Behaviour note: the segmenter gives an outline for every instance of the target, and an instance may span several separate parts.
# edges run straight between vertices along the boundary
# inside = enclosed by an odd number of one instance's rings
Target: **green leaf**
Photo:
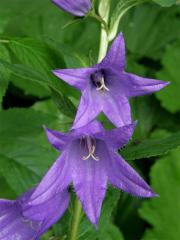
[[[73,103],[64,95],[59,92],[55,90],[51,89],[52,95],[52,97],[54,101],[59,109],[64,115],[68,116],[73,119],[74,118],[76,113],[76,109]]]
[[[33,82],[36,82],[43,86],[47,88],[50,87],[53,92],[53,96],[55,95],[55,98],[59,105],[61,112],[71,117],[74,116],[75,110],[75,108],[73,104],[65,95],[61,93],[61,90],[60,85],[57,85],[56,82],[51,81],[45,74],[30,68],[23,65],[17,64],[11,64],[7,62],[0,59],[0,64],[3,64],[3,66],[10,70],[13,74],[19,77],[23,77],[23,78]],[[54,94],[55,91],[56,95]]]
[[[162,106],[172,113],[174,113],[180,110],[179,91],[180,93],[180,80],[179,82],[180,76],[180,70],[179,66],[180,58],[180,42],[176,42],[176,43],[168,47],[167,48],[162,60],[163,68],[160,72],[157,73],[157,77],[164,80],[168,81],[172,82],[171,83],[168,87],[157,93],[156,94],[156,95],[161,102]]]
[[[110,27],[109,36],[108,36],[110,41],[114,39],[117,34],[119,25],[121,19],[127,11],[133,7],[142,3],[146,1],[144,0],[120,0],[117,4],[114,10],[110,19]]]
[[[167,137],[164,137],[157,139],[144,140],[144,141],[138,144],[134,145],[130,145],[121,150],[121,153],[123,157],[127,160],[132,160],[144,158],[148,158],[150,157],[162,155],[167,153],[171,150],[175,149],[180,146],[180,132],[176,132],[178,133],[173,133],[173,134]]]
[[[3,64],[0,63],[0,104],[1,104],[3,96],[5,95],[6,90],[8,86],[9,76],[10,78],[10,72],[5,68]],[[0,45],[0,58],[1,58],[7,61],[8,63],[10,60],[10,58],[9,53],[5,46],[1,44]]]
[[[0,118],[0,147],[1,161],[3,161],[1,165],[3,168],[3,166],[7,169],[12,163],[12,168],[14,168],[17,173],[17,175],[21,173],[25,175],[27,171],[27,176],[33,175],[41,177],[47,170],[51,165],[58,155],[55,150],[51,147],[47,140],[42,126],[45,125],[51,126],[51,124],[57,121],[56,117],[29,109],[10,109],[12,110],[1,111]],[[13,171],[9,171],[8,173],[4,173],[4,177],[10,185],[13,181],[9,182],[10,175],[13,175]],[[33,176],[31,180],[35,179]],[[5,160],[6,158],[7,164],[6,164]],[[22,186],[25,188],[25,185]],[[18,190],[18,186],[16,190]],[[34,182],[31,183],[34,184]]]
[[[142,139],[140,140],[147,138],[148,134],[149,134],[153,127],[156,123],[157,119],[157,114],[159,110],[159,109],[156,103],[156,100],[150,96],[144,96],[146,97],[136,98],[132,99],[131,103],[133,115],[133,118],[138,120],[138,123],[133,136],[133,139]],[[148,119],[147,117],[148,115]]]
[[[19,195],[31,188],[37,184],[39,180],[39,177],[34,173],[26,167],[23,166],[14,160],[0,154],[0,163],[1,167],[0,172],[14,191]]]
[[[180,35],[179,20],[177,16],[179,13],[179,9],[176,7],[166,8],[162,8],[153,4],[144,4],[133,9],[132,9],[131,13],[127,14],[122,23],[122,30],[125,36],[127,48],[138,57],[142,57],[146,56],[155,59],[160,59],[167,45],[178,39]],[[152,67],[151,70],[152,73]]]
[[[1,175],[0,180],[0,198],[3,199],[1,198],[6,199],[12,199],[17,196],[17,195],[8,184],[6,180]]]
[[[53,61],[54,58],[51,53],[47,46],[43,42],[36,40],[28,38],[24,38],[20,39],[16,38],[18,39],[10,39],[8,45],[14,54],[20,62],[21,63],[25,66],[26,66],[43,73],[43,74],[50,75],[52,69],[54,68]],[[13,78],[12,80],[15,85],[21,88],[25,91],[26,94],[31,94],[36,95],[40,97],[48,96],[49,94],[45,86],[39,86],[39,84],[34,82],[30,82],[30,83],[26,81],[22,78]]]
[[[124,239],[122,233],[120,231],[115,225],[111,224],[110,224],[108,228],[107,228],[105,232],[98,237],[98,240],[105,240],[103,239],[108,240],[122,240]]]
[[[155,2],[164,7],[168,7],[174,5],[176,2],[176,0],[152,0]]]
[[[179,205],[180,193],[179,189],[180,183],[180,163],[179,158],[180,152],[179,148],[167,156],[162,158],[158,160],[152,168],[151,173],[151,181],[153,189],[160,195],[160,197],[149,200],[145,202],[140,210],[140,216],[149,223],[152,227],[151,229],[147,229],[143,238],[143,240],[163,240],[161,239],[175,240],[180,239],[180,223],[179,219],[180,213],[180,203]]]

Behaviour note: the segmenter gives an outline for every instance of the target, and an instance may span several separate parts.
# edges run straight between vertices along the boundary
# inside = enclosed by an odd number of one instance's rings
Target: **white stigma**
[[[109,89],[105,84],[104,77],[102,77],[100,82],[101,84],[101,86],[96,88],[96,90],[100,91],[101,90],[111,91]]]
[[[88,155],[83,157],[83,160],[88,160],[91,156],[95,161],[99,161],[99,159],[96,155],[95,157],[95,152],[96,148],[95,144],[92,143],[92,139],[90,137],[86,137],[87,145],[87,146],[89,153]]]

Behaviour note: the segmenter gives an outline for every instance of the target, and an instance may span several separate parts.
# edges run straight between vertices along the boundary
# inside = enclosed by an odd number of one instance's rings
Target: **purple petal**
[[[91,0],[74,0],[76,1],[72,0],[52,0],[53,4],[54,3],[63,10],[72,14],[73,15],[82,17],[80,16],[82,16],[86,15],[91,8]]]
[[[5,240],[29,240],[31,239],[38,240],[43,233],[47,230],[61,217],[68,205],[69,200],[69,196],[67,191],[62,192],[57,195],[50,201],[45,202],[40,205],[33,207],[28,207],[28,211],[26,211],[29,198],[33,191],[31,190],[26,193],[15,201],[4,200],[0,200],[0,239]]]
[[[78,109],[77,114],[74,121],[72,129],[80,128],[84,126],[96,118],[96,117],[102,110],[102,99],[100,95],[96,90],[97,89],[93,90],[89,88],[91,87],[87,87],[83,92],[82,95]]]
[[[40,183],[35,190],[31,197],[29,201],[29,204],[34,205],[40,204],[50,199],[59,192],[60,192],[67,188],[71,181],[71,172],[69,163],[68,158],[68,148],[66,152],[65,150],[61,155],[56,161],[41,181]]]
[[[40,235],[38,235],[38,233],[41,228],[41,224],[40,222],[32,221],[23,217],[22,212],[21,205],[20,205],[15,201],[4,200],[0,200],[0,210],[1,208],[0,215],[0,239],[3,240],[16,240],[14,239],[25,240],[34,239],[38,240]]]
[[[85,135],[94,135],[100,133],[104,133],[104,129],[101,123],[95,120],[91,122],[84,126],[80,128],[74,129],[71,131],[70,136],[73,140],[74,139],[80,138]]]
[[[90,76],[95,70],[92,68],[81,68],[77,69],[70,69],[54,70],[53,73],[58,77],[63,80],[70,85],[73,86],[78,89],[83,90],[84,90],[87,85],[89,82]]]
[[[108,147],[112,147],[113,149],[117,149],[122,147],[127,144],[130,140],[133,134],[135,128],[136,122],[133,123],[119,128],[117,128],[109,131],[105,131],[100,133],[95,134],[96,137],[105,141]]]
[[[127,95],[128,97],[132,97],[139,96],[152,93],[160,90],[170,84],[168,83],[170,82],[165,82],[160,80],[156,80],[147,78],[143,78],[133,74],[127,73],[125,73],[125,82]]]
[[[45,128],[46,133],[48,140],[51,144],[54,147],[58,150],[61,151],[66,147],[70,140],[67,134],[65,134],[52,130],[51,130],[47,128]]]
[[[76,193],[82,204],[84,210],[90,220],[93,224],[97,225],[100,214],[103,198],[104,200],[106,190],[107,180],[107,175],[103,163],[103,159],[101,159],[101,152],[103,149],[104,145],[102,146],[97,143],[96,153],[99,158],[99,161],[96,161],[91,158],[87,160],[82,160],[83,156],[87,156],[88,152],[84,151],[80,149],[80,145],[77,144],[73,146],[71,150],[74,157],[72,162],[73,166],[73,170],[72,175],[74,186]]]
[[[42,223],[43,228],[41,228],[40,234],[44,233],[48,228],[57,222],[64,213],[68,206],[69,202],[69,195],[67,191],[64,191],[57,194],[47,201],[42,203],[38,205],[30,206],[32,205],[26,205],[23,210],[23,214],[26,218],[31,219],[35,221],[39,221],[43,223],[43,225]]]
[[[122,33],[120,33],[113,42],[106,56],[100,64],[101,66],[112,67],[118,71],[124,69],[125,67],[126,62],[125,57],[125,43],[124,38]]]
[[[120,127],[126,125],[131,124],[132,121],[131,116],[131,109],[127,97],[120,93],[115,95],[113,91],[111,91],[104,96],[103,105],[103,111],[104,113],[107,117],[116,127]]]
[[[148,198],[157,196],[150,187],[140,176],[123,158],[113,151],[109,151],[109,156],[107,160],[107,167],[109,180],[111,184],[121,189],[126,192],[130,193],[131,195]]]

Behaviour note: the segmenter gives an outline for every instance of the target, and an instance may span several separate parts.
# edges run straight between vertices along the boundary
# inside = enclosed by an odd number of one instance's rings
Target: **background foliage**
[[[80,67],[95,63],[97,57],[99,42],[99,24],[91,19],[85,19],[66,28],[61,28],[73,18],[61,11],[48,0],[34,0],[30,1],[18,0],[0,0],[0,154],[0,198],[14,198],[37,183],[59,154],[48,145],[43,129],[43,125],[66,132],[70,127],[75,114],[80,95],[79,92],[59,80],[51,73],[51,69],[70,67]],[[95,230],[84,216],[82,220],[79,231],[78,239],[83,240],[176,240],[180,239],[180,163],[179,159],[180,151],[180,102],[179,98],[180,86],[180,9],[175,0],[153,0],[160,5],[151,2],[131,9],[124,17],[119,30],[123,31],[125,35],[127,51],[127,70],[140,75],[170,81],[170,86],[154,95],[132,99],[132,106],[134,119],[138,119],[138,125],[131,143],[120,152],[141,174],[161,197],[150,200],[137,199],[110,187],[103,206],[99,229]],[[42,239],[46,240],[53,236],[61,236],[61,239],[66,239],[71,217],[72,205],[62,220],[51,229]],[[114,0],[114,7],[120,1]]]

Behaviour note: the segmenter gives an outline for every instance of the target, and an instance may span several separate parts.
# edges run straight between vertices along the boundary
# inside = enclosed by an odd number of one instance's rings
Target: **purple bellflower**
[[[84,16],[91,10],[92,5],[91,0],[52,0],[53,4],[54,3],[63,10],[75,16],[83,17]]]
[[[158,91],[169,84],[168,82],[140,77],[133,74],[127,73],[124,71],[125,65],[125,42],[122,33],[120,33],[113,43],[106,56],[102,61],[102,62],[89,68],[69,69],[58,70],[52,71],[55,75],[69,84],[81,90],[82,94],[76,117],[74,121],[73,128],[78,128],[84,126],[91,121],[96,118],[99,113],[103,112],[115,126],[120,127],[131,123],[131,111],[128,98],[148,94]]]
[[[118,188],[135,196],[148,198],[156,196],[156,195],[143,179],[139,175],[117,152],[117,149],[127,144],[133,133],[135,125],[135,123],[109,131],[105,131],[101,124],[96,121],[90,123],[85,127],[77,129],[71,130],[70,133],[66,134],[47,129],[46,131],[49,142],[57,149],[62,152],[60,156],[53,165],[44,177],[32,195],[29,204],[32,206],[40,204],[45,201],[46,201],[59,192],[67,188],[69,184],[73,183],[75,191],[82,204],[83,209],[90,220],[94,225],[97,225],[101,210],[101,206],[105,195],[108,182]]]
[[[69,201],[69,195],[67,191],[64,191],[53,196],[50,200],[29,208],[27,204],[34,190],[30,190],[30,191],[26,193],[15,201],[0,199],[0,239],[5,240],[39,240],[41,235],[47,230],[62,216],[68,205]],[[28,217],[25,216],[28,211]]]

